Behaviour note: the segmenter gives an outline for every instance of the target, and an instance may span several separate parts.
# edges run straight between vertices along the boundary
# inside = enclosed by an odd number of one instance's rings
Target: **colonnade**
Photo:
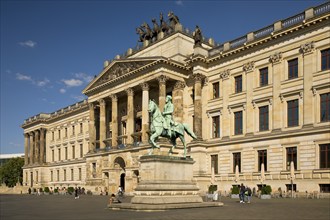
[[[36,163],[41,164],[45,162],[45,137],[46,131],[43,127],[39,129],[24,134],[25,140],[24,146],[25,150],[25,155],[24,162],[25,160],[25,165],[32,165]]]

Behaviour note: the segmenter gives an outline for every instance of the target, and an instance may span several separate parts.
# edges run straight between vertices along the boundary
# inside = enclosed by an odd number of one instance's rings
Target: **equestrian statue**
[[[152,100],[149,101],[149,105],[148,109],[150,116],[151,125],[150,126],[150,137],[149,141],[152,146],[151,150],[149,151],[149,155],[153,154],[152,153],[154,148],[160,148],[160,146],[155,142],[158,137],[164,137],[170,140],[172,144],[172,148],[168,151],[169,155],[172,155],[173,151],[176,146],[176,139],[179,138],[183,144],[184,148],[184,157],[186,157],[186,144],[184,136],[185,132],[191,136],[192,138],[197,139],[197,138],[193,131],[191,131],[188,125],[184,123],[178,123],[173,121],[172,114],[174,110],[174,106],[172,103],[172,98],[169,94],[166,97],[166,103],[162,114],[156,103]]]

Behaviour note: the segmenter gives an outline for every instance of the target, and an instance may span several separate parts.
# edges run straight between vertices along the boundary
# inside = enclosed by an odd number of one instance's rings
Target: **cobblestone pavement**
[[[175,219],[180,220],[194,220],[201,219],[205,220],[218,219],[264,219],[279,220],[292,219],[303,220],[307,219],[316,220],[330,220],[330,199],[280,199],[262,200],[254,198],[250,204],[240,204],[237,199],[223,198],[219,200],[225,203],[223,207],[184,209],[170,210],[158,212],[141,212],[122,210],[110,210],[106,208],[108,200],[108,196],[91,196],[85,195],[80,197],[80,199],[75,200],[73,196],[47,195],[35,196],[37,195],[0,195],[0,220],[15,220],[22,219],[26,220],[53,219],[69,220],[74,219],[85,220],[96,220],[100,219],[115,220],[171,220]]]

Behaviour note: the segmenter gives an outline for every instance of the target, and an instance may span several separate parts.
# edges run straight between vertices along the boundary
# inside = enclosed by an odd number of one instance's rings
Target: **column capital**
[[[105,105],[105,100],[102,98],[98,100],[99,104],[101,105]]]
[[[311,42],[309,42],[304,44],[300,46],[300,51],[299,49],[300,53],[302,53],[304,55],[305,55],[314,51],[315,46],[313,41]]]
[[[243,65],[243,67],[242,67],[244,72],[247,73],[252,72],[254,69],[254,63],[256,62],[253,61],[251,61]]]
[[[116,94],[112,94],[109,96],[112,100],[112,102],[117,102],[118,100],[118,98]]]
[[[161,76],[157,77],[157,81],[158,80],[160,84],[165,84],[166,82],[169,78],[168,77],[164,75],[159,75]]]
[[[24,133],[24,135],[23,133],[24,137],[28,138],[30,136],[29,133]]]
[[[149,89],[149,84],[145,82],[141,83],[140,84],[140,85],[143,91],[148,91]]]
[[[133,96],[134,94],[134,90],[131,88],[129,88],[125,90],[128,96]]]
[[[202,74],[198,73],[197,74],[193,74],[192,77],[196,84],[197,81],[198,82],[202,82],[202,80],[206,77]]]
[[[33,136],[34,136],[35,132],[33,131],[32,131],[28,133],[30,137]]]
[[[95,104],[93,102],[89,102],[88,104],[90,109],[94,109],[95,108]]]
[[[184,89],[186,85],[185,82],[181,81],[177,81],[174,86],[175,91],[176,90],[180,90]]]
[[[281,52],[277,52],[275,53],[269,57],[269,62],[273,64],[280,63],[282,60],[282,54]]]
[[[229,79],[230,74],[230,70],[228,69],[226,70],[225,70],[221,73],[220,74],[220,79],[224,80],[223,81],[227,79]]]

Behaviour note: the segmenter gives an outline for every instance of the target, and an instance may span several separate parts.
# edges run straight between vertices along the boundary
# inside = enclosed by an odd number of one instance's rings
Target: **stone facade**
[[[162,110],[165,103],[166,94],[172,95],[175,108],[173,116],[175,121],[188,123],[198,137],[196,141],[187,136],[188,154],[194,160],[193,171],[194,178],[201,192],[205,192],[211,184],[217,185],[220,191],[228,192],[232,186],[242,182],[253,188],[261,184],[271,185],[274,191],[280,187],[285,191],[289,189],[291,174],[288,165],[291,161],[295,161],[294,182],[297,191],[321,191],[329,189],[330,173],[330,161],[322,157],[329,158],[330,122],[328,117],[324,118],[323,113],[329,114],[330,73],[329,62],[329,2],[316,7],[235,40],[216,46],[205,41],[201,46],[194,46],[193,36],[179,29],[168,35],[160,37],[154,42],[144,42],[142,49],[137,50],[129,49],[127,55],[105,62],[104,69],[82,92],[88,96],[87,100],[50,114],[42,114],[32,117],[24,122],[25,151],[24,184],[31,187],[48,186],[59,187],[80,186],[93,191],[105,191],[115,192],[120,184],[127,193],[133,192],[139,181],[139,158],[147,153],[150,146],[148,142],[149,120],[147,109],[149,99],[154,99]],[[265,178],[261,181],[260,162],[264,162]],[[239,174],[235,173],[235,164],[239,165]],[[183,154],[179,143],[178,154]],[[162,146],[168,145],[165,141]]]

